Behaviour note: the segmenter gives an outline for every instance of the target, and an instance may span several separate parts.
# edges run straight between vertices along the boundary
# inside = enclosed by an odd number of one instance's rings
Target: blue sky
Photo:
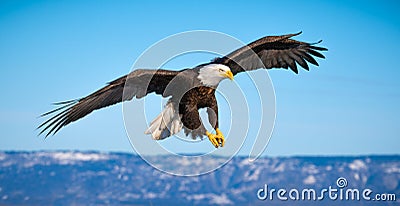
[[[45,140],[37,135],[36,126],[43,120],[36,117],[52,108],[50,103],[84,96],[103,86],[107,82],[129,72],[137,57],[151,45],[168,36],[181,32],[193,30],[210,30],[226,33],[244,42],[249,42],[266,35],[275,35],[304,31],[297,39],[311,42],[323,39],[322,45],[329,48],[325,60],[319,60],[320,67],[311,67],[311,72],[301,71],[299,76],[284,70],[277,70],[268,72],[275,86],[277,113],[275,129],[264,155],[322,155],[399,154],[400,143],[399,108],[400,102],[398,56],[400,29],[400,5],[397,1],[244,1],[235,3],[220,1],[188,1],[184,2],[166,1],[46,1],[0,1],[0,82],[2,97],[0,112],[1,131],[0,150],[50,150],[60,149],[114,151],[133,152],[126,134],[120,105],[101,110],[63,129],[59,134]],[[209,61],[209,56],[201,56],[188,59],[185,65],[190,66]]]

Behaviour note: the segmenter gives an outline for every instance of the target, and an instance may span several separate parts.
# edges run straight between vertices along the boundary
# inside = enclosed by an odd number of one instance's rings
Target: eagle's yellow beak
[[[227,71],[224,75],[226,77],[230,79],[231,80],[235,79],[234,78],[233,73],[231,71]]]

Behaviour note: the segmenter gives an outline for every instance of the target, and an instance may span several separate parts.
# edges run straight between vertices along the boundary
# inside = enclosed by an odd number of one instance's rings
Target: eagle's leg
[[[215,95],[212,95],[209,102],[210,102],[210,104],[208,108],[207,107],[208,118],[211,125],[215,128],[216,134],[213,134],[209,132],[206,132],[206,135],[210,141],[216,148],[224,146],[225,140],[224,136],[220,130],[219,131],[218,120],[218,107]]]
[[[221,147],[223,147],[225,142],[225,140],[224,136],[220,130],[218,129],[220,128],[216,128],[216,134],[213,134],[207,131],[206,134],[206,135],[210,141],[216,148]]]

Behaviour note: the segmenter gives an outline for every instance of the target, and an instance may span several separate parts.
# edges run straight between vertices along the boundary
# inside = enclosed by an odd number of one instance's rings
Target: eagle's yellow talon
[[[223,135],[221,131],[217,128],[216,130],[216,134],[212,134],[207,131],[206,134],[212,144],[217,148],[219,147],[223,147],[225,142],[224,136]]]

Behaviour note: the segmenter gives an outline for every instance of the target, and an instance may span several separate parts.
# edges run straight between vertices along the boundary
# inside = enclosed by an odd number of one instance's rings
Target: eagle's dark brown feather
[[[223,57],[214,59],[211,63],[223,64],[229,67],[234,75],[241,72],[253,70],[261,68],[271,69],[272,68],[290,68],[293,72],[298,73],[298,71],[296,63],[308,71],[309,69],[307,62],[318,66],[318,62],[311,56],[315,56],[321,58],[325,58],[319,51],[326,51],[326,48],[314,46],[316,44],[320,43],[321,41],[314,44],[297,41],[289,38],[300,34],[301,32],[298,33],[279,36],[268,36],[255,41],[243,47],[238,49]]]
[[[180,71],[156,70],[135,70],[129,74],[121,77],[109,83],[104,87],[93,93],[85,97],[80,99],[57,103],[56,104],[62,106],[40,116],[46,116],[61,111],[38,126],[38,129],[41,129],[40,134],[47,131],[46,136],[54,134],[63,127],[87,115],[93,111],[102,108],[127,100],[130,100],[134,97],[140,98],[150,93],[154,92],[157,94],[163,94],[165,89],[168,84]]]

